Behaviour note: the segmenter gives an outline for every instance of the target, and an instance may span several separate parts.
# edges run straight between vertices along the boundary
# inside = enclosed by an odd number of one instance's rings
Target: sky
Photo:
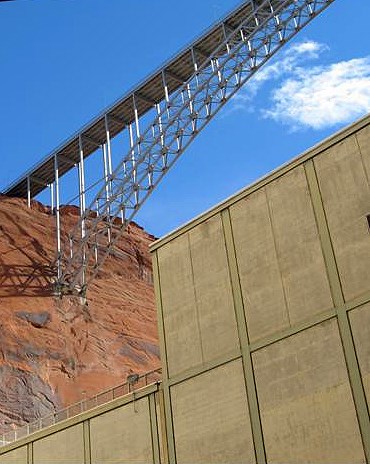
[[[188,0],[182,3],[171,0],[17,0],[9,2],[0,2],[0,153],[0,191],[131,88],[195,38],[213,23],[241,3],[237,0]],[[278,167],[370,111],[370,2],[366,0],[335,0],[333,4],[293,39],[246,84],[196,139],[170,171],[134,219],[156,236],[162,236]],[[47,202],[48,198],[42,194],[40,200]]]

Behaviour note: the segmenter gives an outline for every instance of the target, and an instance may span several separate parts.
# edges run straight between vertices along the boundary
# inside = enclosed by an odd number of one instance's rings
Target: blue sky
[[[240,3],[236,0],[188,0],[184,2],[164,0],[17,0],[0,3],[0,151],[1,155],[0,190],[5,187],[125,92],[198,35],[211,24]],[[135,220],[158,237],[173,229],[307,149],[324,138],[370,111],[370,57],[369,42],[370,3],[366,0],[337,0],[288,44],[218,115],[187,150],[144,206]]]

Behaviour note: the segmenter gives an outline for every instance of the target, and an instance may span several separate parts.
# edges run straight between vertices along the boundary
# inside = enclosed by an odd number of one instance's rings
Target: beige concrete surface
[[[277,464],[332,464],[365,463],[363,443],[368,453],[368,428],[363,391],[349,328],[343,321],[347,321],[341,291],[349,308],[368,300],[370,288],[370,233],[366,218],[370,211],[370,116],[358,126],[358,133],[346,129],[344,138],[340,135],[303,157],[301,163],[295,162],[228,200],[223,204],[158,242],[153,248],[159,257],[164,326],[164,338],[161,343],[169,352],[171,396],[177,457],[179,463],[191,462],[199,454],[199,462],[222,462],[237,455],[222,455],[222,450],[243,436],[233,429],[236,436],[230,439],[228,429],[233,427],[233,419],[227,416],[230,407],[225,405],[223,431],[217,429],[219,419],[212,405],[226,402],[216,396],[221,389],[215,374],[221,371],[205,361],[212,360],[216,349],[224,358],[235,337],[231,326],[223,327],[229,317],[234,325],[234,314],[230,310],[228,264],[224,257],[224,239],[218,217],[226,207],[230,213],[229,248],[234,243],[240,285],[249,340],[244,335],[244,321],[239,317],[239,334],[249,346],[243,356],[251,349],[259,407],[252,410],[254,423],[262,422],[262,433],[256,428],[260,463],[265,462],[262,439],[265,445],[267,462]],[[369,399],[369,360],[367,320],[362,310],[351,310],[351,323],[364,385]],[[253,375],[244,374],[252,393],[254,389]],[[170,314],[176,304],[182,320]],[[197,351],[196,356],[189,357],[181,349]],[[178,283],[173,275],[178,267],[181,271]],[[206,333],[207,325],[215,335],[214,340]],[[211,355],[206,356],[207,339]],[[217,393],[213,393],[212,381],[216,385]],[[341,324],[341,335],[338,329],[338,320]]]
[[[289,326],[289,319],[286,307],[284,291],[281,280],[279,268],[269,214],[265,190],[261,189],[230,207],[230,211],[241,284],[249,336],[251,342]]]
[[[362,162],[363,163],[366,176],[368,183],[370,178],[370,126],[367,126],[360,130],[356,134],[356,138],[360,153]],[[370,214],[370,207],[369,212]]]
[[[169,244],[159,251],[159,263],[167,354],[170,378],[185,371],[190,368],[221,358],[230,353],[234,354],[239,348],[239,343],[224,239],[221,220],[218,214],[187,234],[179,238],[175,246]]]
[[[84,452],[83,429],[83,424],[78,424],[80,425],[73,426],[35,441],[33,445],[33,464],[84,464]]]
[[[350,322],[354,340],[363,383],[367,399],[368,407],[370,410],[370,303],[355,309],[349,313]]]
[[[203,362],[209,362],[222,357],[231,352],[235,352],[239,347],[239,343],[232,294],[224,237],[220,215],[216,215],[189,233],[194,286],[201,341]]]
[[[369,166],[369,149],[363,149],[363,154],[360,153],[357,138],[353,135],[316,157],[314,161],[334,249],[345,299],[349,301],[360,296],[369,290],[370,274],[370,250],[369,229],[366,217],[370,208],[370,188],[368,171],[365,167],[364,160]],[[358,138],[364,143],[365,132]]]
[[[0,455],[0,464],[27,464],[27,446],[23,446],[19,448],[12,451],[10,451],[3,455]]]
[[[285,292],[287,309],[291,326],[310,318],[333,307],[325,265],[309,191],[303,166],[299,166],[285,175],[265,187],[269,205],[271,225],[274,233],[275,246],[280,268],[282,284]]]
[[[166,417],[165,416],[164,405],[163,390],[156,395],[155,399],[156,405],[155,403],[156,415],[156,421],[158,433],[159,448],[160,460],[161,464],[168,464],[168,454],[166,442],[167,442]]]
[[[161,425],[161,417],[156,416],[155,398],[159,389],[158,384],[153,384],[135,391],[135,401],[132,394],[121,397],[47,428],[43,429],[12,443],[0,448],[0,463],[16,462],[20,464],[80,464],[129,462],[136,463],[152,463],[159,464],[159,447],[156,427]],[[162,442],[161,447],[163,457],[166,445]]]
[[[294,325],[333,307],[318,231],[303,167],[299,166],[262,189],[241,200],[230,208],[238,262],[240,273],[249,335],[252,342]]]
[[[258,395],[267,456],[269,464],[296,463],[329,464],[353,464],[365,462],[361,439],[336,320],[332,319],[260,350],[253,354]]]
[[[202,363],[202,351],[195,298],[189,240],[188,235],[183,235],[174,243],[170,243],[158,251],[162,304],[169,373],[170,377],[180,373],[194,366]]]
[[[212,370],[172,387],[171,392],[177,460],[177,464],[208,464],[212,463],[223,464],[251,464],[255,462],[254,453],[243,372],[241,361],[237,360]]]
[[[123,462],[141,464],[148,464],[153,462],[152,442],[149,406],[148,398],[144,398],[91,419],[90,424],[91,458],[91,464],[103,464]]]

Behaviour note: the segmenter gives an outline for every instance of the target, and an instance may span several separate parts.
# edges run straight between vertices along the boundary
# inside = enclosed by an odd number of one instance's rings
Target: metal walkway
[[[48,186],[51,186],[53,207],[55,202],[57,240],[57,286],[59,292],[78,292],[84,294],[88,284],[95,276],[130,221],[158,183],[193,140],[224,105],[248,80],[265,63],[286,43],[334,0],[249,0],[246,1],[123,97],[27,173],[6,189],[5,195],[28,198],[28,202]],[[59,199],[59,177],[78,166],[78,194],[81,216],[75,228],[69,234],[69,243],[61,243]],[[90,205],[86,205],[85,171],[84,162],[85,158],[101,150],[103,162],[103,176],[97,182],[98,190],[91,200]],[[125,132],[127,146],[117,166],[113,170],[111,139],[121,132]]]

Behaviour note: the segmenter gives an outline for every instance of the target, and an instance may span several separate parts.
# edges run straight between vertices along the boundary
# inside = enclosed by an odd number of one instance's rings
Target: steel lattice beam
[[[80,220],[71,233],[69,243],[58,250],[58,287],[60,291],[77,291],[84,293],[88,284],[95,276],[126,228],[141,206],[166,173],[194,139],[226,103],[251,77],[266,62],[289,40],[334,0],[288,0],[282,1],[263,0],[246,2],[252,7],[235,28],[221,22],[223,36],[218,45],[208,57],[200,53],[195,44],[189,48],[194,72],[177,90],[171,93],[168,84],[169,77],[181,80],[175,73],[162,69],[162,100],[157,102],[142,94],[132,93],[132,122],[128,124],[129,146],[127,153],[113,172],[106,168],[104,184],[88,208],[82,207]],[[151,102],[153,117],[143,130],[138,101]],[[103,148],[105,153],[111,149],[108,136]],[[80,137],[81,164],[83,161],[83,144]]]

